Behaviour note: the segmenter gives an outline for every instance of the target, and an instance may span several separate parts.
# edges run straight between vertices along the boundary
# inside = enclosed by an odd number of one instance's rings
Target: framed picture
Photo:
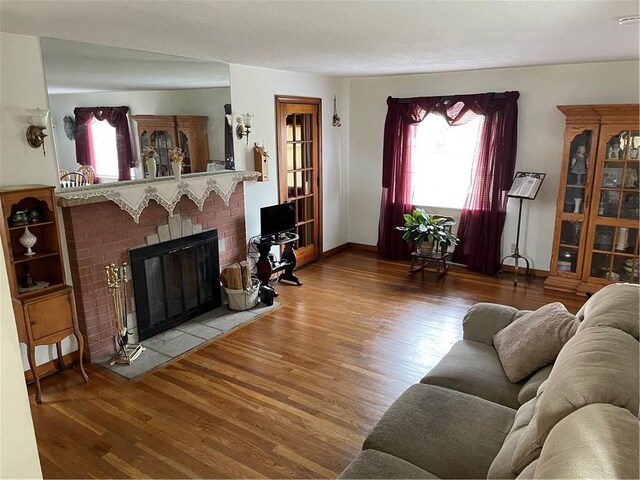
[[[616,187],[621,185],[622,181],[622,168],[608,168],[603,168],[602,181],[602,187]]]

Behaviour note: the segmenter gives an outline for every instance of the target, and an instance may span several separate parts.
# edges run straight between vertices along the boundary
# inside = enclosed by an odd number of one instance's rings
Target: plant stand
[[[412,253],[412,259],[408,274],[411,275],[419,271],[421,272],[422,279],[424,279],[424,272],[431,263],[435,264],[435,270],[431,270],[436,274],[437,279],[439,279],[446,274],[449,268],[447,261],[450,256],[450,252],[440,252],[435,250],[427,254],[417,251]]]

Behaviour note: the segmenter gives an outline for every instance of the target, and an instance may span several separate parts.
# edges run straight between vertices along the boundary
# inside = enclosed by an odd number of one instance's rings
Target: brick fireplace
[[[79,326],[85,341],[85,353],[89,361],[94,362],[103,360],[114,352],[111,300],[105,279],[105,266],[110,262],[129,262],[128,253],[130,249],[148,243],[148,237],[157,235],[157,226],[168,223],[168,215],[166,209],[152,200],[140,215],[139,222],[135,223],[131,215],[111,201],[105,199],[97,202],[62,207]],[[246,248],[243,183],[238,183],[226,206],[220,196],[212,192],[205,201],[201,212],[188,197],[183,196],[174,209],[174,217],[179,214],[182,222],[198,224],[205,230],[216,228],[218,232],[220,268],[246,258]]]

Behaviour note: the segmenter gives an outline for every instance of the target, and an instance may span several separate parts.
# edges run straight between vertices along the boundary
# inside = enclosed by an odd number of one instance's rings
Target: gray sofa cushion
[[[536,401],[535,397],[518,409],[515,416],[513,425],[502,446],[500,451],[494,459],[488,472],[487,479],[515,479],[516,475],[512,470],[512,459],[518,442],[523,431],[530,423],[534,415]]]
[[[518,395],[518,400],[520,404],[523,404],[535,397],[539,387],[550,375],[553,365],[552,364],[542,368],[532,375],[523,385]]]
[[[640,431],[637,417],[625,409],[604,403],[599,403],[585,406],[563,418],[550,432],[542,450],[535,472],[535,478],[552,479],[601,479],[605,478],[628,479],[639,479],[640,446],[639,441]]]
[[[385,452],[403,459],[441,478],[486,478],[491,463],[499,451],[513,423],[515,411],[507,407],[470,395],[432,385],[417,384],[410,387],[392,404],[365,440],[363,449],[373,449]]]
[[[639,369],[640,357],[639,345],[636,339],[623,331],[611,327],[595,326],[580,330],[565,346],[560,353],[537,405],[537,429],[538,441],[542,446],[548,434],[560,420],[580,408],[590,404],[609,403],[628,410],[637,417],[640,407]]]
[[[505,305],[489,303],[477,303],[470,308],[465,315],[463,321],[463,339],[475,341],[489,345],[493,345],[492,337],[496,333],[511,323],[516,317],[519,312],[515,308]]]
[[[495,349],[486,344],[468,340],[463,340],[454,344],[449,353],[422,379],[420,383],[435,385],[470,394],[515,409],[520,407],[518,395],[524,383],[511,383],[505,374]]]
[[[438,479],[435,475],[399,458],[389,454],[375,450],[364,450],[359,454],[341,474],[338,478],[341,479]]]

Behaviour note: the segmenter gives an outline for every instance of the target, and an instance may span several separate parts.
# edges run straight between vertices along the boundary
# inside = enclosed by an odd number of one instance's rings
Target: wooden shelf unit
[[[562,168],[558,195],[554,238],[549,276],[545,282],[545,288],[581,294],[593,293],[608,284],[618,282],[640,283],[639,187],[640,165],[640,104],[623,104],[619,105],[591,105],[557,106],[566,118]],[[579,175],[574,167],[578,149],[581,145],[586,148],[586,172]]]
[[[27,354],[30,367],[36,386],[36,402],[41,403],[41,386],[36,366],[35,347],[41,345],[56,344],[59,369],[63,369],[61,341],[70,335],[75,335],[78,345],[78,361],[80,372],[84,380],[88,380],[83,365],[83,339],[78,328],[75,305],[72,288],[65,284],[63,257],[58,227],[58,218],[53,186],[31,185],[25,186],[0,188],[0,229],[19,341],[27,345]],[[27,225],[12,225],[12,217],[18,210],[36,210],[40,213],[42,220]],[[30,256],[25,255],[27,249],[21,245],[19,240],[27,227],[36,236],[37,240],[33,248],[35,254]],[[50,282],[47,286],[40,289],[21,293],[18,288],[24,284],[28,274],[35,281]]]

